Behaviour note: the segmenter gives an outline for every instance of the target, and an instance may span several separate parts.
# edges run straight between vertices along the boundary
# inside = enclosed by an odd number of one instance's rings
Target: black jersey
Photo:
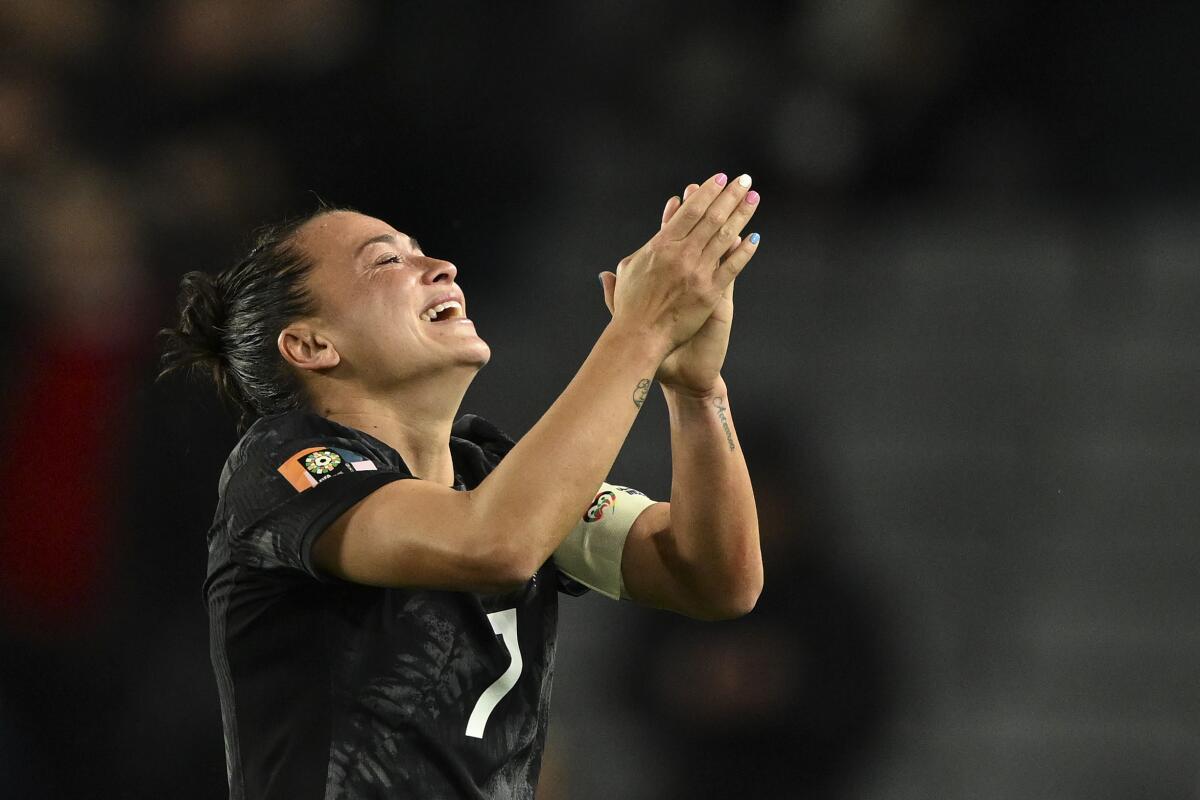
[[[548,561],[521,590],[501,595],[414,589],[384,589],[349,583],[320,573],[309,560],[313,540],[345,511],[387,482],[413,478],[395,450],[369,435],[310,413],[296,412],[259,419],[234,449],[222,473],[215,521],[210,532],[206,594],[210,619],[211,653],[222,708],[231,800],[346,798],[533,798],[544,743],[553,673],[558,590],[582,591]],[[451,446],[458,490],[477,486],[513,444],[486,420],[465,416],[454,425]]]

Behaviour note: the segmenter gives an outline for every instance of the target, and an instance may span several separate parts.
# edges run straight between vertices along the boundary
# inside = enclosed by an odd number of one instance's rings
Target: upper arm
[[[223,513],[234,560],[259,569],[299,571],[321,580],[330,576],[363,584],[489,591],[524,584],[527,562],[511,558],[516,544],[483,519],[472,494],[413,478],[406,466],[370,449],[370,445],[325,431],[323,420],[300,418],[292,421],[298,435],[277,435],[271,428],[248,434],[222,485]]]
[[[384,485],[350,508],[318,535],[312,547],[312,562],[322,572],[356,583],[392,587],[406,586],[465,591],[492,592],[515,588],[531,577],[520,573],[520,560],[506,556],[506,543],[487,536],[486,526],[477,517],[473,492],[455,490],[422,480],[404,480]]]
[[[685,599],[675,577],[679,558],[670,535],[670,502],[659,502],[646,508],[638,517],[629,531],[622,556],[622,573],[629,598],[637,603],[651,607],[678,610],[686,608]]]

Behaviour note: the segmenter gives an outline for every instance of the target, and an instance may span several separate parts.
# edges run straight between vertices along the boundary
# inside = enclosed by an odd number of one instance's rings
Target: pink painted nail
[[[760,200],[760,196],[757,191],[751,190],[746,196],[745,200],[748,204],[752,205],[756,205]]]
[[[728,179],[727,175],[723,173],[719,173],[719,174],[715,176],[715,180],[718,186],[724,187],[727,183]]]

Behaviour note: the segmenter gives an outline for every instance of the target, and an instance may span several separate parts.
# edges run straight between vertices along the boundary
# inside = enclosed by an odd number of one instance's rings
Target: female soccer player
[[[167,333],[165,369],[204,366],[248,427],[221,474],[206,580],[213,662],[222,707],[231,798],[533,798],[543,745],[552,677],[558,592],[596,591],[708,620],[748,613],[762,588],[762,569],[754,501],[721,376],[732,316],[732,283],[758,247],[758,236],[739,237],[759,202],[747,175],[730,182],[722,173],[668,201],[660,231],[602,280],[612,318],[574,378],[535,426],[516,445],[480,417],[455,417],[466,388],[491,354],[469,318],[453,264],[424,254],[414,239],[376,218],[332,209],[266,230],[244,260],[215,278],[195,272],[182,279],[180,325]],[[672,502],[655,503],[637,491],[603,483],[655,377],[661,383],[671,413]]]

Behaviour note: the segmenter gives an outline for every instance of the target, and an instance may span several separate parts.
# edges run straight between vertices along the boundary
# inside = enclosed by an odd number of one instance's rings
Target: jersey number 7
[[[517,633],[517,610],[514,608],[488,614],[487,617],[495,633],[501,636],[511,656],[510,666],[482,693],[468,720],[465,733],[467,737],[482,738],[487,721],[498,703],[517,683],[523,669],[523,663]]]

